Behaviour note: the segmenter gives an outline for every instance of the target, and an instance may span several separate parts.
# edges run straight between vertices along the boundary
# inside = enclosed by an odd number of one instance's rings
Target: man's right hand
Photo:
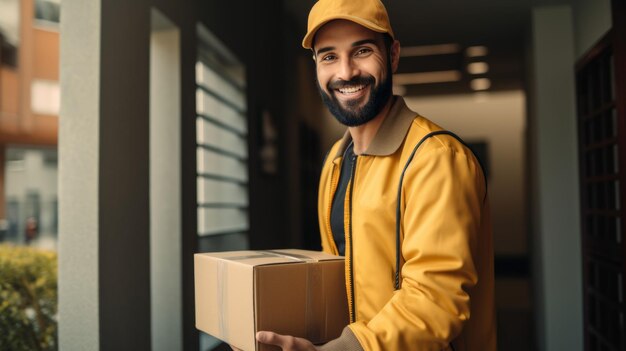
[[[256,339],[260,342],[265,344],[274,345],[280,347],[284,351],[315,351],[317,350],[313,344],[308,340],[287,335],[281,335],[276,333],[265,331],[261,331],[256,334]],[[243,351],[231,345],[230,346],[233,351]]]

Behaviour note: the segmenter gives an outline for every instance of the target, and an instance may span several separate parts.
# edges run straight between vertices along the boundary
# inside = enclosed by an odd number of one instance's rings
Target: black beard
[[[375,79],[371,76],[359,76],[347,81],[339,81],[331,82],[327,85],[327,89],[331,92],[331,95],[327,94],[321,87],[317,80],[317,86],[324,103],[336,119],[342,124],[349,127],[360,126],[374,119],[382,110],[392,94],[392,82],[391,71],[389,68],[385,79],[378,85],[374,87]],[[356,85],[370,85],[371,89],[366,104],[361,108],[358,107],[359,100],[349,101],[346,108],[342,107],[335,95],[334,91],[341,87]]]

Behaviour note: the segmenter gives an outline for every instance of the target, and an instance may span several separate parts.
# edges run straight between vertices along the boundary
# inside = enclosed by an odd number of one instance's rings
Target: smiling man
[[[312,50],[320,95],[325,104],[338,121],[347,127],[347,132],[330,150],[321,174],[318,211],[323,251],[346,256],[346,285],[349,305],[350,323],[339,338],[321,346],[315,346],[305,339],[263,331],[256,335],[260,342],[278,346],[284,350],[496,350],[495,314],[493,292],[493,250],[486,181],[479,162],[459,138],[407,108],[402,98],[392,94],[392,77],[398,66],[400,45],[394,36],[386,10],[379,0],[319,0],[309,13],[308,30],[302,46]]]

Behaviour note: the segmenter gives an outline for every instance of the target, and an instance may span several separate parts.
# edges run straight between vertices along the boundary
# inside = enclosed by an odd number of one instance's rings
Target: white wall
[[[494,234],[494,247],[496,255],[523,255],[527,253],[527,237],[526,233],[524,164],[525,105],[525,97],[523,91],[509,91],[488,93],[424,97],[410,97],[405,99],[410,108],[443,127],[454,132],[467,142],[484,141],[488,143],[488,151],[490,162],[489,196],[492,210]]]

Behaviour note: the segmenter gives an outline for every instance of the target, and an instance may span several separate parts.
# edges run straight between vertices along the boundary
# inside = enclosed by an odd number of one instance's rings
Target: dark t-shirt
[[[356,156],[353,151],[353,145],[351,142],[344,152],[338,186],[334,196],[331,212],[331,228],[336,245],[340,255],[344,256],[345,254],[344,205],[347,190],[352,174],[352,168],[356,161]]]

